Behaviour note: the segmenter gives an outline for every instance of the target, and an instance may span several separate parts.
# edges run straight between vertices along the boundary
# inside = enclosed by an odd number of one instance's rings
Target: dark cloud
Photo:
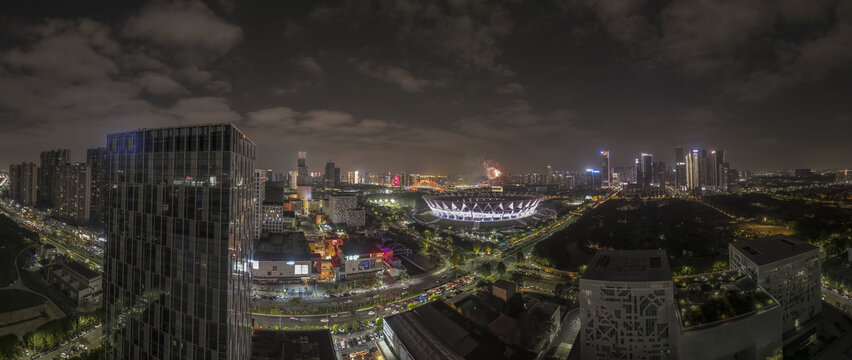
[[[848,1],[825,0],[621,1],[614,0],[518,1],[448,0],[444,1],[378,0],[325,3],[283,1],[263,4],[213,0],[44,6],[39,3],[0,7],[0,101],[0,164],[36,159],[39,151],[60,146],[70,147],[80,161],[85,148],[102,144],[107,133],[143,127],[191,123],[235,122],[259,144],[259,167],[290,169],[297,150],[307,150],[314,168],[330,157],[347,169],[467,172],[484,158],[495,160],[511,171],[541,170],[545,165],[578,169],[597,165],[597,150],[612,150],[614,165],[627,165],[638,152],[652,152],[671,162],[674,145],[725,147],[735,168],[846,167],[852,165],[852,145],[842,136],[852,130],[848,103],[852,82],[852,6]]]

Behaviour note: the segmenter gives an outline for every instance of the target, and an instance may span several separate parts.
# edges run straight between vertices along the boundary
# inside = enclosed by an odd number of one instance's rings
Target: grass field
[[[10,312],[19,310],[34,306],[43,304],[45,301],[42,297],[36,294],[26,291],[14,289],[0,289],[0,313]]]

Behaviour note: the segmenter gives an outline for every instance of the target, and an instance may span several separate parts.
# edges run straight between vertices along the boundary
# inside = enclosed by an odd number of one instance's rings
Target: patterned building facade
[[[674,314],[674,288],[671,273],[664,250],[649,250],[617,251],[601,250],[594,256],[581,280],[579,293],[581,330],[579,334],[581,359],[638,359],[657,360],[674,358],[673,352],[676,333],[679,329]]]
[[[248,359],[251,353],[250,268],[249,258],[253,251],[253,174],[255,154],[255,144],[232,125],[206,125],[171,128],[147,129],[109,135],[107,141],[107,175],[109,179],[107,222],[108,239],[104,270],[105,352],[108,359]]]
[[[35,206],[37,201],[38,177],[38,168],[36,164],[31,162],[29,163],[10,164],[10,181],[9,196],[24,206]]]

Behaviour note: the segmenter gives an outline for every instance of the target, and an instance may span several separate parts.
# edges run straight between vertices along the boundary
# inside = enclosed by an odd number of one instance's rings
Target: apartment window
[[[273,271],[277,271],[277,269],[278,271],[277,266],[273,266],[272,269]]]

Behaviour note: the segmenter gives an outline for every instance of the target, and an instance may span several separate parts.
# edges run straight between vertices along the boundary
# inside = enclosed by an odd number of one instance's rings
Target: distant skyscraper
[[[658,187],[666,187],[666,164],[662,161],[655,161],[654,164],[653,171],[654,177],[653,175],[652,185]]]
[[[649,187],[653,185],[654,179],[654,163],[653,154],[641,153],[641,174],[640,181],[639,185],[643,187]]]
[[[106,200],[106,196],[108,181],[106,170],[106,148],[87,149],[87,154],[86,161],[91,173],[90,219],[98,223],[105,223]]]
[[[610,162],[610,155],[609,151],[601,151],[602,160],[601,175],[602,181],[604,186],[611,186],[612,180],[612,170]]]
[[[326,181],[327,185],[331,186],[335,186],[338,184],[339,178],[337,175],[339,172],[334,169],[337,169],[335,163],[330,160],[325,166],[325,171],[324,178]]]
[[[284,177],[282,173],[280,172],[275,172],[271,169],[267,169],[269,170],[266,170],[265,180],[268,181],[272,181],[277,182],[284,181]]]
[[[716,187],[721,190],[722,186],[723,176],[723,171],[722,167],[725,162],[724,155],[724,150],[716,150],[712,152],[713,154],[713,158],[714,166],[713,170],[715,174],[714,178]]]
[[[58,207],[60,194],[59,189],[59,178],[62,167],[70,162],[70,150],[66,149],[59,150],[54,150],[41,152],[40,157],[41,162],[39,172],[38,195],[38,202],[40,206],[51,208]]]
[[[701,168],[700,163],[702,162],[700,156],[700,150],[694,149],[685,157],[686,188],[689,190],[696,190],[701,189]]]
[[[311,196],[312,178],[307,169],[306,162],[306,152],[300,151],[298,154],[298,158],[297,167],[298,165],[296,184],[298,198],[302,200],[309,201],[311,200]]]
[[[681,189],[686,187],[686,162],[683,147],[675,147],[675,161],[674,165],[675,173],[675,188]]]
[[[710,188],[716,186],[715,155],[713,150],[709,152],[705,149],[702,149],[700,153],[700,164],[701,184],[703,188]]]
[[[89,166],[85,163],[77,163],[75,164],[66,164],[60,169],[59,184],[59,203],[57,207],[57,214],[61,217],[81,223],[88,221],[90,216],[91,194],[91,172]]]
[[[36,164],[31,162],[29,163],[24,162],[20,164],[10,164],[10,179],[9,196],[22,205],[31,207],[35,206],[37,202],[38,176],[38,168]]]
[[[251,352],[252,319],[250,303],[253,206],[252,208],[255,146],[251,140],[232,125],[205,125],[170,128],[148,129],[109,135],[107,139],[107,164],[110,183],[104,275],[105,359],[249,359]]]

